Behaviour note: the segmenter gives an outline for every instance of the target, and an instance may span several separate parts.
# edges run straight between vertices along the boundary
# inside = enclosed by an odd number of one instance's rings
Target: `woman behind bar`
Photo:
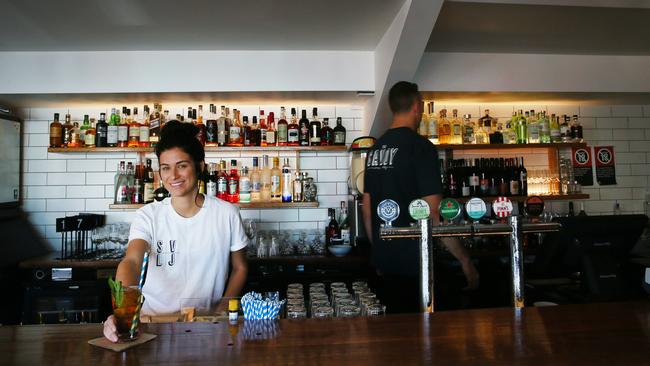
[[[127,251],[117,270],[116,279],[126,286],[137,285],[145,251],[150,253],[146,281],[142,290],[145,300],[141,311],[142,315],[160,315],[178,313],[183,301],[206,304],[220,312],[226,309],[228,302],[219,300],[238,296],[243,288],[247,274],[245,251],[248,242],[237,207],[219,199],[200,194],[198,188],[199,173],[203,170],[205,153],[202,145],[195,137],[199,130],[193,125],[170,120],[161,132],[161,139],[156,148],[160,169],[160,179],[172,197],[145,206],[139,209],[131,226]],[[114,342],[118,340],[114,318],[112,314],[104,324],[104,336]]]

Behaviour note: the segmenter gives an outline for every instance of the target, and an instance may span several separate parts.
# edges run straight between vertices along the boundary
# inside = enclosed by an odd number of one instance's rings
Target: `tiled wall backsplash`
[[[109,222],[131,222],[134,211],[109,210],[109,204],[113,203],[113,181],[117,166],[121,160],[136,162],[139,154],[130,152],[100,153],[51,153],[47,151],[49,141],[48,128],[54,113],[60,113],[62,117],[69,110],[74,121],[82,121],[84,113],[96,118],[107,109],[74,108],[70,105],[58,108],[34,108],[21,110],[21,117],[25,118],[24,153],[24,208],[29,214],[30,220],[56,250],[60,244],[60,235],[55,232],[55,218],[82,212],[105,213]],[[252,218],[260,221],[259,228],[263,230],[276,229],[324,229],[327,223],[327,207],[339,207],[341,200],[347,200],[349,168],[348,153],[344,151],[330,152],[279,152],[268,152],[270,156],[289,157],[291,167],[296,167],[296,157],[299,156],[299,168],[316,179],[320,208],[280,209],[241,209],[242,218]],[[351,105],[298,106],[298,110],[305,108],[310,116],[312,107],[318,107],[319,118],[330,118],[330,126],[335,127],[336,117],[342,117],[347,133],[347,143],[362,135],[363,121],[363,107]],[[206,152],[206,162],[235,159],[243,165],[252,166],[252,157],[263,155],[260,151],[244,152]],[[264,106],[242,105],[228,105],[240,110],[243,117],[257,115],[262,108],[266,114],[273,112],[279,117],[280,105]],[[167,105],[163,107],[169,110],[172,116],[184,111],[185,105]],[[155,153],[145,155],[154,161],[153,166],[157,169]],[[287,109],[295,106],[286,105]]]
[[[64,114],[69,110],[74,120],[81,120],[84,113],[96,117],[105,110],[62,106],[58,108],[31,108],[22,110],[22,116],[25,120],[24,151],[24,207],[33,223],[54,248],[58,248],[60,237],[55,231],[55,218],[82,212],[106,213],[108,222],[130,221],[134,212],[109,210],[113,195],[113,179],[119,160],[136,161],[138,155],[134,153],[48,153],[47,148],[49,141],[48,126],[54,113]],[[482,116],[485,109],[489,109],[492,116],[503,119],[510,118],[514,109],[533,110],[559,114],[579,115],[584,129],[584,136],[589,145],[613,145],[615,149],[617,185],[583,187],[583,191],[592,197],[583,203],[588,214],[611,214],[617,200],[623,213],[644,213],[646,202],[650,197],[650,106],[632,105],[597,105],[471,104],[455,105],[436,102],[435,109],[457,109],[460,115],[469,113],[476,118]],[[242,218],[253,218],[259,220],[261,229],[322,229],[327,223],[327,207],[339,207],[340,200],[347,200],[349,168],[348,152],[302,152],[298,161],[301,170],[307,171],[317,181],[320,208],[241,210]],[[347,131],[347,143],[362,135],[364,128],[363,107],[351,105],[319,105],[319,117],[329,117],[332,124],[336,117],[342,117]],[[507,156],[525,156],[527,167],[543,167],[547,165],[546,154],[527,148],[523,153],[506,150],[498,153]],[[257,152],[207,152],[206,161],[213,162],[223,159],[237,159],[250,166],[253,156],[262,155]],[[230,105],[241,110],[241,116],[257,114],[259,109],[279,115],[280,106]],[[568,212],[568,202],[551,202],[551,209],[561,213]],[[187,105],[165,105],[172,115],[183,112]],[[295,153],[275,152],[268,155],[288,156],[295,167]],[[473,157],[478,155],[472,152],[456,151],[455,157]],[[313,106],[299,106],[310,111]],[[576,201],[576,211],[580,207]]]

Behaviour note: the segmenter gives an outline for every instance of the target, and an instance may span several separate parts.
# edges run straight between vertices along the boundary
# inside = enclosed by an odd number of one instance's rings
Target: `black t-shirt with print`
[[[385,241],[379,239],[379,225],[384,222],[377,216],[377,205],[385,199],[392,199],[400,205],[400,215],[391,225],[396,226],[407,226],[413,221],[408,212],[408,206],[412,200],[430,195],[442,193],[440,170],[437,150],[432,143],[409,128],[403,127],[388,130],[384,135],[379,138],[367,155],[364,182],[364,191],[371,195],[371,208],[373,239],[372,259],[376,267],[385,274],[394,275],[417,275],[419,271],[419,264],[418,244],[417,240],[405,239]]]

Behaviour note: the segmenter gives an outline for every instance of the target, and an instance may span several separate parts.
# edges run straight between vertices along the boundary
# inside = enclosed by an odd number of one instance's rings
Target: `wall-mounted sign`
[[[615,163],[613,146],[596,146],[594,150],[596,166],[596,180],[599,185],[615,185],[616,183]]]
[[[577,148],[575,146],[572,150],[572,155],[574,175],[577,182],[583,186],[593,186],[593,164],[591,154],[591,149],[588,147],[584,148],[580,147]]]

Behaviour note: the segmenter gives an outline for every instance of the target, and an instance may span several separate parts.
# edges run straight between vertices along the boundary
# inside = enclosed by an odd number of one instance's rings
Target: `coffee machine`
[[[348,204],[349,210],[349,219],[351,242],[352,246],[358,246],[360,242],[368,241],[362,217],[362,199],[364,191],[364,177],[366,156],[377,140],[373,137],[365,136],[354,140],[349,150],[350,160],[350,175],[348,183],[349,191],[349,200]]]

